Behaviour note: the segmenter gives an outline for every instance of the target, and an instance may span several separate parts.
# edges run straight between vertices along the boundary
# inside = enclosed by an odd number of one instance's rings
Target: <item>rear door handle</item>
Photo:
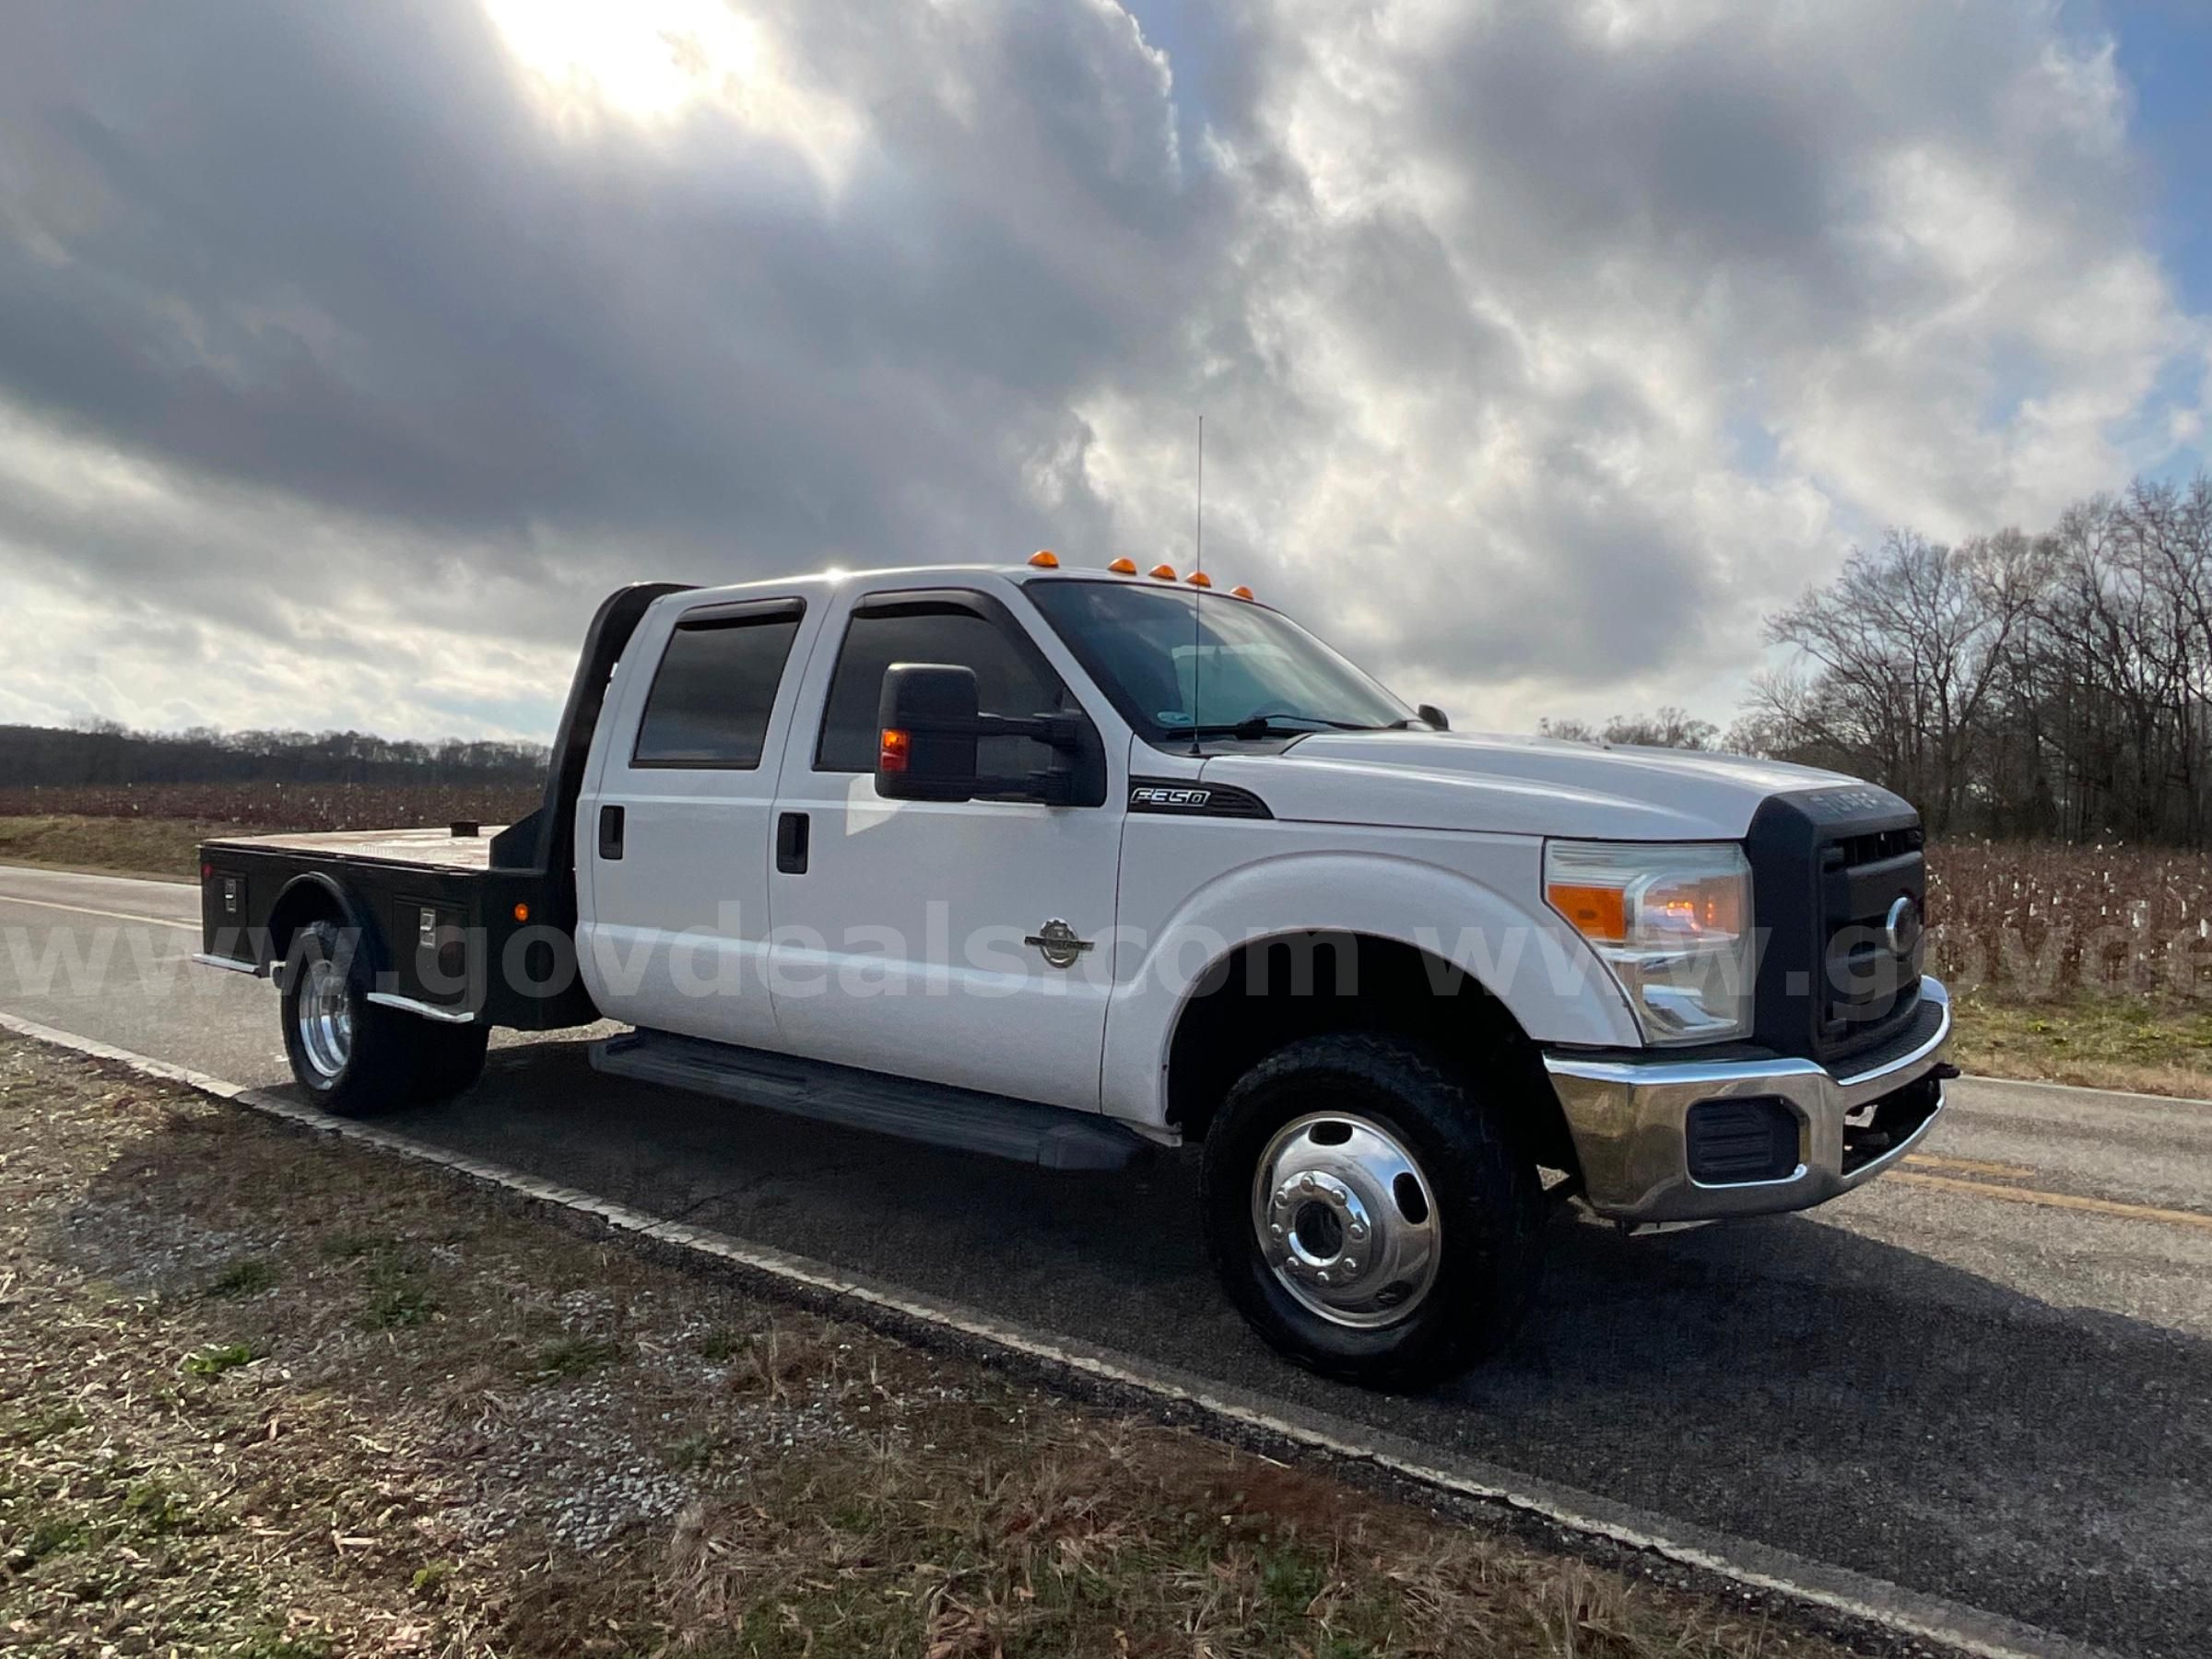
[[[810,817],[805,812],[784,812],[779,816],[777,832],[776,868],[785,874],[802,874],[807,871],[810,837]]]
[[[624,857],[625,809],[619,806],[609,805],[601,806],[598,824],[598,853],[603,860],[620,860]]]

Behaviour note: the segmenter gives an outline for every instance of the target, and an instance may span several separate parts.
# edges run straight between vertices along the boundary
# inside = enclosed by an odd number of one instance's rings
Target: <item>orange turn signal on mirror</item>
[[[1046,549],[1034,552],[1027,561],[1030,566],[1048,570],[1059,568],[1059,560],[1053,551]]]
[[[880,732],[878,764],[879,770],[890,773],[906,772],[911,744],[911,736],[904,729],[884,728]]]
[[[1149,573],[1152,578],[1171,582],[1176,579],[1177,571],[1170,565],[1163,562],[1153,567]]]
[[[1550,905],[1586,938],[1600,943],[1620,943],[1626,940],[1626,897],[1624,889],[1612,886],[1555,882],[1548,886],[1547,896]]]
[[[1113,559],[1107,568],[1110,572],[1120,574],[1137,574],[1137,568],[1133,559],[1124,557]]]

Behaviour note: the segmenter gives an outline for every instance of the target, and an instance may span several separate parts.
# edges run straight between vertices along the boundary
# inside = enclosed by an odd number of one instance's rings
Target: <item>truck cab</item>
[[[1282,1352],[1330,1374],[1401,1386],[1454,1371],[1508,1335],[1533,1295],[1547,1217],[1569,1197],[1624,1224],[1695,1220],[1807,1207],[1875,1177],[1924,1136],[1941,1107],[1948,999],[1921,971],[1924,888],[1919,820],[1907,802],[1857,781],[1775,762],[1450,732],[1259,599],[1128,565],[1078,571],[1042,553],[1026,564],[815,575],[723,588],[636,590],[609,601],[586,644],[541,813],[489,840],[482,871],[447,870],[450,920],[400,894],[396,872],[300,837],[208,844],[209,960],[278,975],[301,1087],[352,1110],[465,1087],[489,1026],[612,1019],[632,1029],[595,1048],[606,1071],[1054,1168],[1111,1171],[1159,1148],[1199,1149],[1203,1233],[1230,1298]],[[388,1057],[376,1088],[348,1088],[365,1045]],[[456,956],[432,987],[422,971],[444,925]],[[465,1051],[401,1078],[413,1050]],[[351,933],[345,966],[318,965]]]

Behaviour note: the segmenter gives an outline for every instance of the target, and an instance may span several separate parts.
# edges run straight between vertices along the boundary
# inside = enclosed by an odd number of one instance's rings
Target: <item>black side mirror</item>
[[[1448,731],[1450,727],[1448,719],[1444,712],[1433,704],[1423,703],[1418,706],[1417,714],[1425,723],[1440,731]]]
[[[875,774],[877,794],[890,799],[956,802],[972,799],[978,792],[977,747],[981,726],[976,673],[971,668],[958,665],[899,664],[887,669],[878,704],[879,751]]]

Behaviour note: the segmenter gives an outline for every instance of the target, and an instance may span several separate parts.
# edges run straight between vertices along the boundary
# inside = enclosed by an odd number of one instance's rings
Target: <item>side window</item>
[[[994,623],[974,613],[950,606],[935,606],[886,614],[854,616],[848,628],[830,690],[815,767],[822,772],[869,772],[875,769],[879,738],[877,722],[883,678],[891,664],[957,664],[975,670],[981,712],[1022,718],[1062,707],[1060,686],[1041,678],[1021,652]],[[1050,764],[1047,746],[1025,737],[987,737],[979,744],[979,770],[990,776],[1022,778]]]
[[[781,610],[761,616],[724,618],[679,622],[661,659],[647,700],[632,759],[633,766],[754,770],[759,765],[773,702],[800,620],[796,610]]]

